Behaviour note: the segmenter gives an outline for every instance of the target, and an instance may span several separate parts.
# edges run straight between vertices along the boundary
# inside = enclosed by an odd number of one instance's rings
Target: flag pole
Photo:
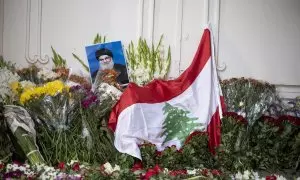
[[[204,21],[205,25],[208,25],[209,21],[209,0],[204,0]]]
[[[211,54],[213,66],[214,79],[212,80],[214,80],[214,84],[216,84],[215,93],[216,91],[218,96],[219,96],[223,93],[222,92],[219,82],[217,71],[216,69],[217,69],[215,60],[215,56],[214,41],[211,25],[209,23],[208,28],[209,32],[210,31],[211,48]],[[221,120],[223,117],[222,106],[220,98],[218,98],[218,103],[219,113]]]

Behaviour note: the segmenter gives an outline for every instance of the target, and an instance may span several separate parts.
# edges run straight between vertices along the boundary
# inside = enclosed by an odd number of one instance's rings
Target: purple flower
[[[15,171],[12,171],[4,174],[4,179],[15,178],[19,178],[24,174],[19,170]]]
[[[82,101],[82,106],[85,108],[87,108],[92,104],[96,102],[98,102],[98,97],[97,96],[93,94],[93,95],[90,96],[86,98]]]
[[[77,86],[72,86],[70,89],[71,92],[76,91],[82,88],[80,85],[75,85]]]
[[[84,108],[88,108],[90,105],[91,104],[89,100],[84,100],[82,101],[82,105]]]

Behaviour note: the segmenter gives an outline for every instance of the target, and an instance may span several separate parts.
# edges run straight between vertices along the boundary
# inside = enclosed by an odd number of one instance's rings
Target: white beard
[[[101,63],[100,61],[100,70],[108,70],[106,69],[110,70],[108,69],[113,69],[114,65],[114,63],[112,60],[109,64],[105,63]]]

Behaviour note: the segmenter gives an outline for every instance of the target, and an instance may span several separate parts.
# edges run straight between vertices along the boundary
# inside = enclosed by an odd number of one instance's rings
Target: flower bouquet
[[[5,108],[5,115],[6,121],[14,137],[29,161],[30,161],[30,163],[35,165],[39,164],[43,164],[45,163],[43,158],[36,143],[36,132],[35,128],[34,123],[27,111],[23,108],[19,106],[11,105],[6,105]]]
[[[101,107],[98,98],[95,94],[88,89],[80,86],[69,88],[61,81],[56,80],[24,91],[20,96],[20,103],[28,109],[35,120],[37,132],[37,143],[41,150],[41,152],[47,163],[54,165],[62,161],[67,161],[70,159],[76,159],[85,162],[91,163],[104,161],[109,157],[113,157],[115,149],[114,148],[110,136],[101,128],[103,122],[101,121],[111,108],[112,107],[104,103],[103,102]]]
[[[252,126],[256,120],[260,118],[263,114],[269,107],[275,98],[275,86],[268,83],[258,81],[253,79],[237,78],[233,78],[231,79],[222,81],[221,84],[222,89],[227,107],[227,112],[235,112],[244,117],[248,122],[249,126]]]

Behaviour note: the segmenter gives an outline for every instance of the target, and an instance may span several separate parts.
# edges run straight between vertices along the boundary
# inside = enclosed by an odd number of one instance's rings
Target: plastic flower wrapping
[[[31,117],[25,109],[19,106],[10,105],[6,105],[5,108],[5,113],[4,113],[8,126],[15,137],[17,142],[20,146],[28,159],[32,164],[40,164],[44,163],[44,160],[42,156],[36,143],[36,132],[35,128],[34,123]]]
[[[247,120],[249,125],[252,126],[256,120],[260,118],[263,114],[269,107],[275,99],[276,93],[275,86],[265,82],[261,82],[253,79],[237,78],[233,78],[231,79],[222,81],[221,84],[223,95],[225,99],[226,107],[228,112],[235,112],[239,115],[243,116]]]

